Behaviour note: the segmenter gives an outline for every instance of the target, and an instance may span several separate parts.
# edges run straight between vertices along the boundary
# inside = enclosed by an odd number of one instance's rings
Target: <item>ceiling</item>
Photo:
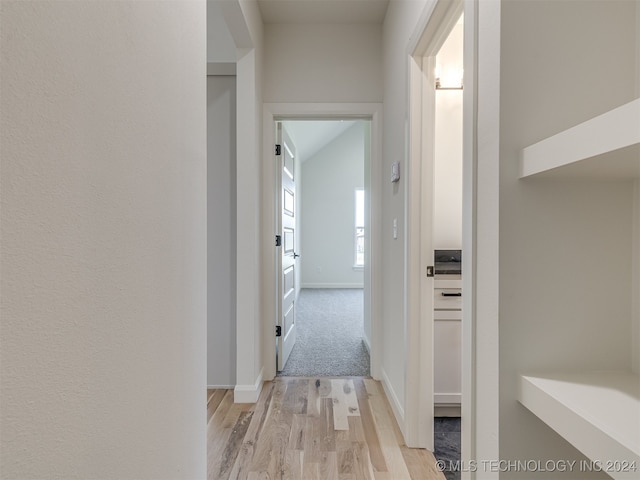
[[[264,24],[288,24],[292,23],[313,24],[329,23],[348,24],[382,24],[390,0],[258,0]]]
[[[296,148],[296,156],[303,162],[312,157],[328,144],[339,136],[356,123],[353,119],[345,121],[341,120],[334,121],[328,120],[297,120],[283,122]]]

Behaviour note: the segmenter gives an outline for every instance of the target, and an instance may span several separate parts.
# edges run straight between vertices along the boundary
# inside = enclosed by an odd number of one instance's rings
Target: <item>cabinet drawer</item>
[[[462,309],[462,304],[461,289],[457,288],[434,288],[434,309]]]

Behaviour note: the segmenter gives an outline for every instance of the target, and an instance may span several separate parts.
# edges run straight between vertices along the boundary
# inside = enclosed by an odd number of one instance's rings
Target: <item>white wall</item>
[[[634,296],[635,300],[634,309],[634,325],[631,340],[633,346],[640,345],[640,181],[637,180],[635,185],[636,193],[634,219],[635,223],[634,236],[634,252],[635,256],[634,267]],[[636,90],[635,96],[640,98],[640,8],[636,6]],[[640,374],[640,349],[634,347],[633,354],[635,355],[633,363],[633,368],[636,373]]]
[[[433,249],[462,249],[462,174],[463,118],[462,114],[463,102],[463,90],[437,90],[435,97],[435,125],[434,180]],[[445,86],[449,86],[451,72],[463,71],[463,55],[464,25],[459,23],[455,25],[437,54],[436,63],[440,65]]]
[[[304,188],[300,189],[302,202],[301,219],[302,238],[301,255],[301,288],[363,288],[363,270],[354,270],[355,260],[355,189],[364,189],[365,146],[364,141],[364,121],[359,121],[312,157],[302,163],[302,184]]]
[[[365,158],[364,171],[364,184],[371,187],[365,190],[365,222],[370,226],[365,231],[365,262],[364,281],[370,281],[371,288],[365,288],[363,292],[364,314],[363,333],[363,337],[369,353],[371,353],[373,317],[376,314],[372,311],[375,309],[372,296],[373,283],[371,280],[372,260],[371,249],[371,239],[375,224],[372,220],[371,214],[372,210],[372,198],[371,191],[378,186],[373,184],[372,177],[374,166],[374,160],[372,156],[373,143],[372,142],[372,122],[365,122],[364,127],[364,154]],[[377,375],[375,364],[372,362],[374,368],[371,375]]]
[[[207,0],[207,63],[235,63],[236,59],[236,46],[222,14],[221,6],[221,2],[226,0]]]
[[[261,321],[261,282],[266,280],[261,276],[262,248],[268,240],[261,237],[261,210],[262,194],[260,178],[263,173],[262,156],[262,107],[263,29],[259,8],[255,0],[235,0],[221,4],[224,15],[237,48],[237,154],[237,201],[236,205],[237,219],[237,252],[241,252],[236,261],[236,276],[237,291],[243,295],[237,295],[236,312],[236,329],[243,335],[237,335],[237,352],[235,400],[239,402],[255,402],[260,391],[263,366],[263,339]]]
[[[461,90],[437,90],[436,94],[435,149],[434,176],[435,180],[434,191],[433,244],[434,249],[462,249],[462,103],[463,95]]]
[[[380,53],[382,44],[381,29],[380,25],[290,25],[267,24],[265,28],[265,68],[264,101],[269,102],[376,102],[382,101],[382,59]]]
[[[302,177],[302,163],[298,153],[294,159],[294,179],[296,186],[295,207],[295,212],[302,212],[302,192],[303,188]],[[297,250],[302,244],[302,216],[296,213],[295,222],[294,244]],[[302,281],[302,275],[301,268],[296,268],[294,274],[295,294],[297,300],[300,292]]]
[[[236,76],[207,76],[207,83],[207,240],[207,384],[210,388],[235,386],[236,356],[236,166]]]
[[[382,28],[378,25],[275,25],[269,24],[265,26],[264,91],[264,102],[298,103],[381,102],[383,98],[382,79]],[[266,192],[263,201],[263,221],[274,224],[272,201]],[[273,232],[265,225],[263,260],[272,254],[271,242]],[[275,311],[274,299],[263,297],[263,308],[267,311]],[[273,282],[268,274],[269,268],[264,268],[262,282]],[[272,337],[265,335],[265,342],[272,342]],[[270,149],[264,152],[265,158],[269,157]],[[265,358],[264,362],[273,362],[273,358]],[[263,170],[263,175],[270,174],[268,170]],[[265,350],[270,346],[265,343]]]
[[[1,344],[0,464],[3,478],[50,478],[192,479],[206,477],[206,101],[205,2],[70,2],[44,1],[40,2],[1,2],[0,50],[2,94],[0,108],[2,155]]]
[[[382,308],[383,328],[382,377],[395,414],[401,426],[404,422],[405,382],[405,303],[405,222],[406,164],[408,103],[408,54],[407,49],[410,38],[423,12],[426,1],[417,0],[408,2],[390,2],[383,28],[383,67],[384,95],[382,172],[390,172],[393,161],[401,161],[401,181],[392,185],[384,175],[382,186],[382,253],[383,259],[382,272]],[[393,239],[392,228],[394,218],[398,220],[398,239]]]
[[[518,181],[518,155],[521,148],[631,100],[635,93],[636,50],[634,45],[637,2],[610,2],[502,1],[500,104],[500,457],[507,459],[576,459],[580,454],[516,401],[516,381],[518,371],[540,370],[629,368],[631,364],[630,325],[632,299],[630,286],[631,274],[633,184],[629,181],[548,180]],[[501,478],[526,478],[522,472],[504,473]],[[562,478],[592,478],[587,473],[578,472]],[[557,478],[557,474],[539,474],[535,478]]]

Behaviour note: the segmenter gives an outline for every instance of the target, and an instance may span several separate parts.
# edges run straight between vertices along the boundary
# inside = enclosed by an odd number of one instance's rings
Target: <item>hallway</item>
[[[434,456],[427,450],[406,448],[379,381],[356,377],[346,379],[278,377],[275,381],[266,383],[257,404],[234,404],[232,390],[209,390],[207,396],[208,480],[271,478],[305,479],[333,479],[444,480],[444,475],[436,470]]]

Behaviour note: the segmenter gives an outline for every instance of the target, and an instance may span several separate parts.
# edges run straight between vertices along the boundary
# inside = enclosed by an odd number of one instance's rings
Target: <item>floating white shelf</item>
[[[635,100],[527,147],[522,150],[520,161],[520,178],[543,174],[559,176],[636,177],[640,177],[640,98]]]
[[[559,373],[535,375],[521,375],[519,387],[519,401],[526,407],[589,458],[615,479],[640,479],[640,376],[624,371],[600,371],[584,373]]]

